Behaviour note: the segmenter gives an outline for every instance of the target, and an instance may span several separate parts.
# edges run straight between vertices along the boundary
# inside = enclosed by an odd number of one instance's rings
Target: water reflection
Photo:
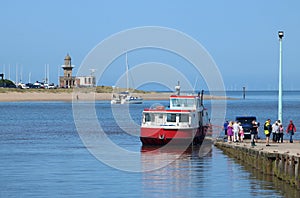
[[[161,149],[157,147],[141,147],[141,163],[145,170],[152,166],[158,166],[158,164],[164,163],[176,155],[176,160],[171,162],[165,167],[151,171],[146,171],[142,173],[142,192],[144,197],[208,197],[235,196],[246,197],[268,197],[272,196],[279,197],[300,197],[299,191],[284,182],[272,177],[264,175],[260,172],[250,167],[239,165],[239,162],[222,154],[222,151],[212,147],[209,153],[205,156],[199,158],[199,152],[202,147],[190,147],[183,152],[177,147],[165,149]]]
[[[162,163],[169,162],[167,166],[153,171],[147,171],[142,173],[142,183],[143,195],[147,197],[187,197],[199,195],[196,189],[201,189],[201,184],[203,184],[206,176],[205,175],[206,169],[210,167],[205,164],[211,162],[212,154],[212,150],[204,157],[199,157],[200,146],[193,146],[183,150],[179,147],[170,147],[166,148],[156,147],[149,147],[143,146],[141,149],[141,160],[142,166],[145,170],[149,170],[149,167],[158,166]],[[174,156],[178,159],[171,161],[174,157]]]
[[[245,171],[249,173],[248,179],[250,183],[249,182],[249,187],[251,195],[256,196],[267,196],[271,193],[275,191],[279,195],[283,197],[289,197],[293,198],[293,197],[297,198],[300,197],[300,190],[295,187],[292,186],[286,182],[279,179],[274,176],[270,175],[266,175],[264,174],[259,170],[248,165],[249,164],[244,163],[241,161],[236,159],[228,153],[227,154],[231,157],[232,157],[233,163],[239,164],[243,165],[240,167]]]
[[[293,187],[291,185],[284,181],[280,180],[277,178],[271,175],[267,175],[260,173],[262,172],[250,166],[244,166],[244,169],[249,172],[251,173],[252,182],[251,183],[250,188],[254,190],[252,191],[254,195],[258,195],[257,190],[258,188],[262,188],[266,190],[267,191],[271,191],[276,190],[278,193],[279,194],[283,196],[283,197],[296,198],[300,197],[300,191]],[[266,181],[261,184],[263,185],[258,186],[254,179],[256,179],[264,181]]]

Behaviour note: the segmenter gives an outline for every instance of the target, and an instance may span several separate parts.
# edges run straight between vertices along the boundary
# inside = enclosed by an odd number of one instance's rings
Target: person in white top
[[[273,138],[273,142],[276,142],[277,133],[279,132],[279,128],[278,123],[276,120],[272,125],[272,138],[273,136],[272,140]]]
[[[233,125],[233,134],[234,132],[233,136],[234,134],[233,138],[234,142],[238,142],[239,137],[238,134],[239,136],[239,131],[240,127],[238,123],[235,121]]]

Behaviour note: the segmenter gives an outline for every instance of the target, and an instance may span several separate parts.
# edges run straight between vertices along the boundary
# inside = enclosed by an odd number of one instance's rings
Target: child
[[[239,129],[240,141],[243,142],[244,135],[244,131],[242,126],[240,122],[239,123]]]
[[[233,129],[232,125],[233,125],[232,121],[230,121],[228,127],[227,126],[227,131],[228,143],[231,143],[233,140]]]
[[[278,142],[284,143],[283,142],[283,134],[284,136],[283,132],[284,134],[284,129],[281,123],[279,126],[279,137]]]

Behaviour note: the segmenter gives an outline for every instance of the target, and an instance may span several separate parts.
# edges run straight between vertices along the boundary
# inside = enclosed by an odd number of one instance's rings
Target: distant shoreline
[[[111,100],[112,96],[112,93],[103,93],[87,92],[83,92],[61,91],[54,92],[45,90],[43,91],[26,91],[18,92],[12,91],[4,92],[0,92],[0,102],[5,102],[40,101],[72,101],[74,96],[74,100],[87,101],[94,101],[92,100],[100,101]],[[150,92],[152,93],[133,93],[132,96],[139,96],[146,100],[168,100],[170,95],[173,93],[156,93]],[[232,98],[227,98],[219,96],[204,95],[204,100],[222,100],[226,99],[227,100]]]

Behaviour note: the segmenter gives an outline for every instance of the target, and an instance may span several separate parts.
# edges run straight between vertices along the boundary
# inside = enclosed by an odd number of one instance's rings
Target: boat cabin
[[[144,127],[149,126],[147,127],[163,126],[164,128],[168,128],[177,127],[182,128],[197,127],[199,126],[199,122],[203,117],[203,107],[201,104],[200,97],[194,96],[185,96],[172,95],[170,98],[170,107],[166,108],[162,106],[158,106],[154,108],[144,109],[143,113],[142,124]]]
[[[180,95],[180,88],[179,84],[175,88],[177,92],[177,95],[170,95],[169,107],[159,106],[144,109],[142,116],[141,132],[140,139],[144,145],[162,145],[166,144],[171,140],[175,140],[176,143],[183,143],[200,144],[206,135],[206,131],[209,125],[209,122],[207,110],[203,106],[203,90],[201,95],[200,94],[196,95]]]
[[[171,96],[170,97],[170,109],[187,110],[195,110],[201,107],[200,97],[190,96],[185,96],[173,95]]]

